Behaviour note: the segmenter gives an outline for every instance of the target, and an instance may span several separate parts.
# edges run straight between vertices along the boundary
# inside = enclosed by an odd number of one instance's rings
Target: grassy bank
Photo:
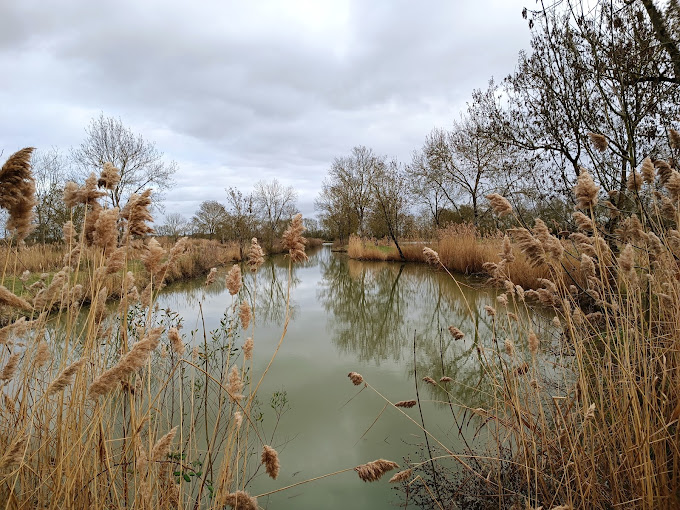
[[[473,226],[463,224],[451,226],[438,232],[438,239],[430,243],[401,244],[400,246],[407,262],[426,262],[422,247],[427,246],[437,251],[443,266],[452,272],[491,276],[488,263],[497,264],[502,259],[504,239],[503,235],[493,235],[481,236]],[[400,256],[394,244],[388,241],[379,241],[363,239],[351,235],[348,247],[348,254],[350,258],[365,260],[400,261]],[[523,253],[518,252],[514,260],[506,265],[513,281],[527,289],[534,289],[540,287],[539,279],[548,277],[550,272],[544,267],[534,267]]]

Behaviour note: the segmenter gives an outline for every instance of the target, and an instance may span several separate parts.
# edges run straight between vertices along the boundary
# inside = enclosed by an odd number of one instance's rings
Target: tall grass
[[[50,279],[41,279],[22,298],[0,286],[0,303],[12,320],[0,332],[0,500],[2,508],[224,508],[255,508],[256,502],[245,489],[259,465],[273,479],[278,475],[278,452],[264,441],[262,426],[254,418],[258,387],[266,373],[254,374],[252,367],[256,320],[251,307],[258,293],[256,276],[245,299],[239,266],[233,266],[227,285],[232,296],[219,331],[199,330],[192,340],[180,331],[180,318],[155,306],[158,292],[169,278],[205,270],[207,264],[231,255],[214,242],[189,243],[185,238],[166,248],[152,238],[136,239],[135,232],[144,234],[149,216],[143,194],[127,210],[107,209],[98,204],[99,193],[93,175],[82,188],[70,183],[66,202],[85,204],[90,220],[79,234],[69,224],[65,228],[67,263]],[[5,268],[29,263],[28,251],[45,260],[45,249],[15,247],[5,250]],[[259,246],[254,239],[248,266],[255,274],[263,260]],[[295,244],[296,261],[304,257],[297,229],[290,237]],[[104,305],[112,290],[121,298],[113,308]],[[29,287],[30,274],[24,274],[20,284]],[[133,262],[144,268],[134,273],[128,270]],[[287,312],[281,342],[289,318]]]
[[[436,242],[426,244],[438,252],[442,265],[450,271],[468,275],[482,275],[491,276],[486,264],[499,262],[502,256],[504,240],[503,234],[481,235],[472,224],[453,224],[438,231]],[[348,246],[348,256],[353,259],[364,260],[401,261],[397,250],[390,242],[365,239],[351,235]],[[549,276],[548,268],[532,266],[524,254],[518,253],[514,260],[508,264],[508,269],[514,282],[530,289],[540,287],[540,279]],[[426,263],[422,250],[422,244],[401,244],[406,261]]]
[[[587,172],[583,171],[574,190],[579,209],[573,216],[577,227],[568,244],[552,236],[539,218],[533,227],[513,228],[514,249],[508,242],[498,261],[485,267],[494,280],[507,291],[498,298],[498,306],[484,310],[493,326],[491,338],[478,338],[477,351],[490,390],[485,408],[470,409],[450,392],[449,399],[457,405],[459,421],[475,423],[476,435],[487,434],[488,448],[454,452],[422,423],[427,445],[424,461],[411,464],[412,473],[402,481],[407,494],[429,508],[565,508],[611,509],[616,508],[667,509],[680,508],[680,281],[678,277],[680,174],[664,161],[644,161],[641,174],[635,173],[628,184],[630,208],[620,211],[612,203],[598,204],[599,189]],[[547,274],[535,291],[518,285],[511,269],[519,247],[528,264]],[[540,331],[524,312],[535,302],[555,312],[551,329]],[[475,329],[477,310],[468,309],[469,323],[450,330],[453,338],[480,333]],[[430,262],[444,268],[444,257],[427,247],[423,252]],[[492,201],[496,211],[509,213],[510,205],[497,195]],[[449,380],[438,381],[426,374],[424,381],[446,391]],[[452,474],[444,461],[454,459],[460,468]]]

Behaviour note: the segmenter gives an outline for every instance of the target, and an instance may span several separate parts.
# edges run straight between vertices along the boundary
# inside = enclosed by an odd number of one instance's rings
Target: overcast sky
[[[24,146],[69,148],[82,142],[85,127],[98,113],[121,118],[123,123],[149,140],[179,166],[174,189],[166,194],[166,210],[190,217],[202,200],[225,201],[225,188],[232,185],[249,192],[257,180],[275,178],[299,191],[298,206],[305,216],[314,215],[313,202],[333,157],[347,155],[355,145],[366,145],[381,154],[407,162],[433,127],[446,127],[461,113],[475,88],[484,88],[491,76],[499,80],[514,70],[519,50],[528,48],[529,32],[520,10],[534,5],[527,0],[449,0],[247,1],[95,0],[0,0],[0,105],[0,149],[7,155]]]

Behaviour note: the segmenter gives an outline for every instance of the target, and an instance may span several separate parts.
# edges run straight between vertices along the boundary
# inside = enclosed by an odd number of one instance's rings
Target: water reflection
[[[350,260],[340,254],[319,261],[322,278],[317,295],[324,308],[328,312],[327,329],[332,341],[341,353],[353,353],[360,361],[369,361],[379,364],[388,360],[400,362],[411,378],[413,376],[414,342],[417,375],[421,378],[426,375],[438,379],[443,376],[452,377],[455,381],[457,398],[469,402],[480,391],[483,380],[477,344],[486,345],[491,339],[490,320],[476,311],[494,302],[495,290],[481,288],[483,282],[473,279],[464,279],[460,288],[447,274],[422,265],[397,264],[386,262],[365,262]],[[446,393],[443,388],[427,385],[431,398],[446,401]],[[451,324],[467,333],[463,340],[454,340],[447,330]]]

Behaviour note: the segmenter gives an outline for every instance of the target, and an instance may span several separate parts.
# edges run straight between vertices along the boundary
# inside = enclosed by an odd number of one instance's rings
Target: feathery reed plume
[[[508,299],[506,295],[504,294],[499,294],[496,299],[498,303],[504,306],[506,306],[508,303]]]
[[[448,330],[453,338],[456,340],[461,340],[465,336],[463,332],[459,329],[453,326],[449,326]]]
[[[138,369],[147,361],[152,351],[158,346],[163,327],[153,328],[142,340],[135,343],[130,351],[122,357],[116,365],[103,373],[93,381],[89,389],[90,398],[95,399],[113,390],[118,382]]]
[[[252,315],[250,306],[247,301],[244,300],[239,308],[239,316],[243,330],[247,330],[251,320]]]
[[[236,411],[234,414],[235,427],[238,429],[241,427],[243,419],[243,415],[241,411]]]
[[[354,385],[359,385],[364,381],[362,375],[356,372],[350,372],[348,375]]]
[[[399,401],[394,404],[395,407],[410,408],[414,407],[417,403],[417,401],[415,400],[408,400],[406,401]]]
[[[214,268],[211,268],[207,277],[206,276],[205,286],[209,286],[211,285],[215,282],[217,273],[217,268],[213,267]]]
[[[224,503],[229,506],[236,510],[258,510],[257,499],[251,496],[245,491],[240,490],[236,492],[228,494],[224,497]]]
[[[93,237],[93,241],[95,245],[101,247],[105,253],[108,253],[116,247],[118,236],[117,222],[119,215],[119,210],[117,207],[111,209],[103,210],[98,216],[95,223]]]
[[[405,481],[409,479],[412,475],[412,469],[407,469],[397,473],[393,476],[390,478],[389,483],[397,483]]]
[[[587,134],[590,140],[593,145],[598,151],[603,152],[607,149],[608,145],[608,140],[604,135],[592,132],[588,132]]]
[[[0,373],[0,381],[8,381],[12,379],[16,373],[19,363],[20,357],[20,353],[14,353],[10,355],[10,356],[5,366]]]
[[[44,340],[41,340],[38,345],[36,355],[34,361],[36,368],[41,368],[50,358],[50,353],[48,345]]]
[[[673,200],[676,202],[680,199],[680,174],[677,170],[672,170],[670,175],[668,179],[665,184],[666,189],[668,190]]]
[[[526,228],[517,228],[508,230],[516,240],[521,251],[526,255],[529,265],[533,267],[539,267],[546,263],[546,253],[543,244],[536,238]]]
[[[85,364],[86,360],[84,358],[76,361],[64,369],[48,387],[45,394],[49,395],[61,391],[72,382],[74,376],[80,367]]]
[[[490,203],[493,210],[498,216],[503,217],[508,215],[512,213],[512,207],[508,200],[504,197],[496,193],[493,193],[486,196]]]
[[[226,286],[229,292],[232,296],[236,295],[240,290],[242,286],[242,276],[240,267],[238,264],[234,264],[227,275],[226,280]]]
[[[241,378],[238,368],[234,364],[229,373],[227,391],[231,400],[234,402],[238,402],[245,397],[240,393],[244,388],[244,384]]]
[[[180,336],[179,332],[177,327],[172,327],[168,332],[168,337],[170,341],[171,345],[173,351],[179,355],[183,355],[185,351],[185,347]]]
[[[492,307],[488,305],[485,305],[484,308],[488,316],[492,317],[496,315],[496,310]]]
[[[596,274],[596,270],[594,262],[592,258],[583,252],[581,255],[580,268],[581,273],[586,280],[591,277],[594,277]]]
[[[634,192],[639,192],[642,186],[643,181],[643,177],[640,173],[636,171],[632,171],[629,176],[627,182],[627,190]]]
[[[128,236],[144,236],[154,232],[154,229],[148,226],[145,222],[152,222],[153,218],[149,210],[151,203],[151,190],[147,189],[140,195],[135,193],[130,198],[120,213],[120,217],[127,220],[127,232]]]
[[[155,444],[152,449],[151,456],[151,461],[158,461],[163,459],[167,454],[169,450],[171,444],[177,432],[178,426],[176,426],[159,439]]]
[[[433,378],[429,376],[425,376],[422,380],[427,383],[432,385],[436,387],[437,383]]]
[[[439,381],[443,383],[445,383],[452,382],[453,380],[451,377],[447,376],[442,376]]]
[[[505,260],[509,263],[513,262],[515,259],[512,249],[511,243],[509,238],[506,233],[503,242],[503,250],[501,254],[499,254],[501,258]]]
[[[651,184],[654,180],[656,172],[655,171],[654,165],[649,157],[645,157],[643,161],[641,167],[641,172],[644,180],[647,184]]]
[[[302,222],[302,214],[298,213],[293,218],[290,225],[283,234],[282,243],[284,248],[288,249],[290,257],[293,262],[305,262],[308,258],[305,252],[306,239],[302,235],[302,233],[305,229]]]
[[[280,464],[277,451],[268,445],[264,445],[261,457],[261,462],[265,467],[267,474],[273,479],[277,479],[280,467]]]
[[[0,305],[4,305],[16,308],[30,310],[34,307],[23,298],[17,296],[6,288],[5,286],[0,285]]]
[[[659,159],[659,160],[654,161],[654,165],[657,171],[659,178],[659,184],[663,186],[666,182],[670,176],[672,171],[672,167],[664,160]]]
[[[264,255],[263,251],[261,247],[258,243],[257,238],[253,237],[251,241],[251,245],[248,252],[248,262],[247,262],[251,272],[256,272],[261,266],[264,262]]]
[[[151,238],[146,244],[146,248],[142,254],[141,259],[147,271],[151,274],[157,274],[161,265],[162,260],[167,252],[163,249],[155,238]]]
[[[626,244],[625,248],[622,250],[620,255],[618,259],[619,266],[623,271],[625,273],[629,273],[633,270],[634,266],[634,252],[633,248],[630,244]]]
[[[19,150],[8,158],[0,170],[0,208],[7,210],[9,217],[6,224],[7,229],[15,232],[18,241],[23,241],[32,229],[33,209],[36,204],[35,193],[35,182],[31,171],[30,158],[34,149],[29,147]]]
[[[426,262],[431,265],[440,265],[440,260],[439,256],[437,252],[428,247],[423,247],[423,254]]]
[[[252,359],[254,344],[253,339],[252,337],[248,337],[244,343],[243,346],[243,352],[245,360],[250,360]]]
[[[586,232],[590,232],[595,230],[594,224],[590,217],[587,216],[580,211],[576,211],[571,215],[580,231],[581,230]]]
[[[76,241],[76,236],[77,234],[73,222],[69,220],[64,224],[62,228],[63,234],[63,238],[67,246],[73,245]]]
[[[676,149],[680,148],[680,133],[676,130],[671,128],[670,130],[669,128],[669,138],[671,148]]]
[[[117,272],[124,267],[127,251],[126,247],[122,246],[112,251],[106,261],[106,268],[107,266],[106,274],[112,274]]]
[[[96,229],[96,224],[99,217],[103,209],[98,202],[93,202],[87,211],[83,228],[83,235],[87,245],[90,246],[94,244],[94,236]]]
[[[358,474],[361,480],[368,482],[372,482],[377,480],[383,476],[387,472],[399,467],[399,465],[395,462],[382,459],[380,459],[355,467],[354,469]]]
[[[23,436],[10,447],[0,459],[0,469],[20,463],[24,455],[28,441],[27,437]]]
[[[594,402],[593,404],[591,404],[587,410],[584,415],[584,422],[585,422],[594,418],[596,407]]]
[[[152,289],[152,284],[150,281],[150,283],[146,285],[141,294],[139,298],[141,303],[144,307],[149,307],[151,304],[153,290]]]
[[[510,356],[513,356],[515,351],[514,342],[510,339],[505,339],[504,344],[506,353]]]
[[[534,331],[530,331],[529,335],[528,336],[528,343],[529,349],[532,355],[536,355],[538,351],[539,345],[539,340],[537,336]]]
[[[119,170],[110,162],[105,162],[99,179],[97,182],[98,187],[103,188],[110,190],[114,190],[116,186],[121,180],[121,176]]]
[[[584,209],[594,208],[598,201],[599,188],[595,183],[590,173],[586,170],[582,168],[577,180],[577,183],[574,187],[574,194],[579,208]]]

